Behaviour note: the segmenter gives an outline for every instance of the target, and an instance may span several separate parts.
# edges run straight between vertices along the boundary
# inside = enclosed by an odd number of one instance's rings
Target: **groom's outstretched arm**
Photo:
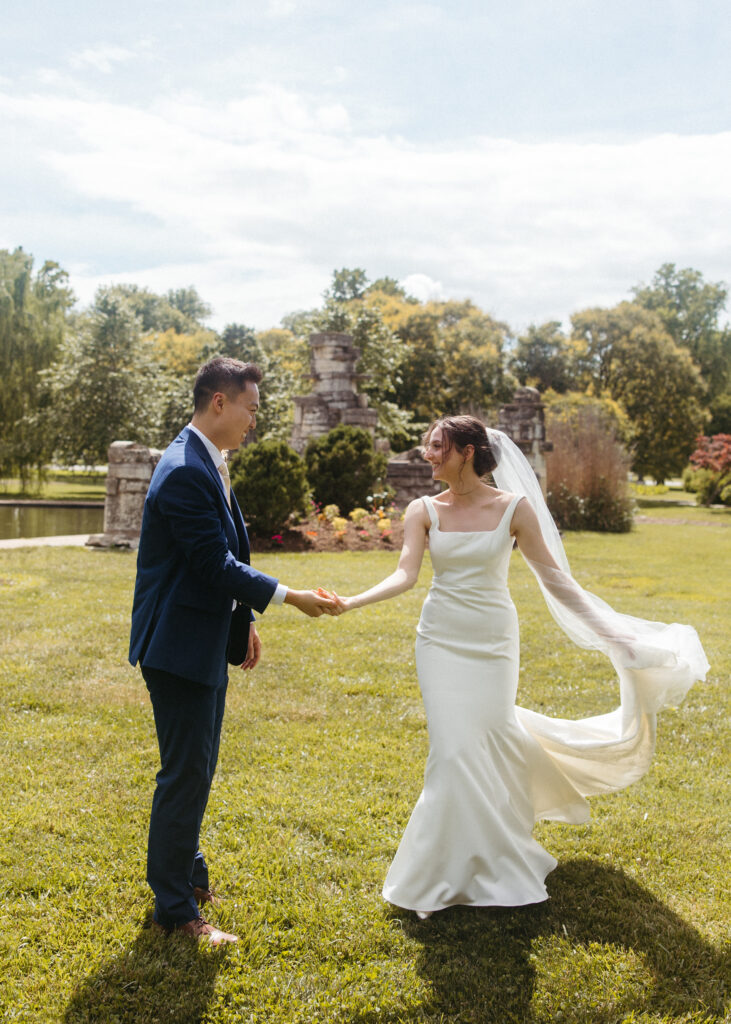
[[[323,614],[339,615],[343,608],[334,596],[310,590],[297,590],[289,589],[284,599],[284,603],[292,605],[310,617],[317,617]]]

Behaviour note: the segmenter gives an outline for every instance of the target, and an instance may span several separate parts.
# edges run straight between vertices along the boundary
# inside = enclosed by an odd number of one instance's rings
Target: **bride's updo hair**
[[[485,425],[475,417],[467,415],[458,415],[438,418],[429,427],[421,440],[426,444],[435,428],[441,427],[444,443],[445,455],[454,445],[461,454],[467,445],[472,445],[474,449],[473,467],[478,476],[482,476],[493,471],[497,465],[497,459],[489,443]]]

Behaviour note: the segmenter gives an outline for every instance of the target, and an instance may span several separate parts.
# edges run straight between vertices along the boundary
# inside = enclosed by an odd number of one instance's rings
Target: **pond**
[[[11,539],[98,533],[103,531],[104,508],[102,503],[95,507],[41,506],[20,503],[12,505],[0,505],[0,539]]]

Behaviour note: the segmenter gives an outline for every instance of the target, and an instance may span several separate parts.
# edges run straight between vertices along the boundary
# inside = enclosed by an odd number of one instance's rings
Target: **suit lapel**
[[[239,552],[242,560],[249,563],[250,557],[250,547],[248,535],[242,513],[232,488],[231,495],[231,511],[239,543]]]
[[[186,427],[180,434],[187,436],[187,441],[192,447],[212,479],[217,490],[222,500],[223,525],[229,540],[229,546],[234,557],[238,558],[240,537],[234,513],[234,506],[235,498],[232,489],[231,494],[232,505],[229,507],[223,480],[207,449],[195,432]],[[246,538],[246,550],[248,559],[248,538]],[[241,514],[236,504],[239,518],[241,518]],[[244,537],[246,537],[246,532],[244,527]]]

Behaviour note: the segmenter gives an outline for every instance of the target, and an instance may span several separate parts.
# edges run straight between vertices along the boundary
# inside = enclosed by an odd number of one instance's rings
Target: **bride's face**
[[[447,480],[458,473],[463,463],[462,458],[454,445],[449,447],[441,426],[436,426],[429,437],[424,447],[424,458],[432,466],[433,480]]]

